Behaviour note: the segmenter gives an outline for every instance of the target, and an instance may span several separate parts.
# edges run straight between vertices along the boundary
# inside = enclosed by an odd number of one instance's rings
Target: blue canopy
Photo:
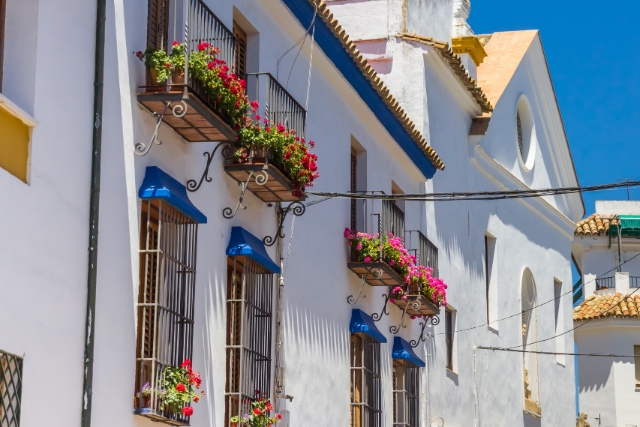
[[[401,359],[406,361],[412,364],[417,367],[425,367],[425,362],[420,359],[414,352],[412,347],[409,342],[401,338],[396,336],[394,338],[394,342],[392,352],[392,359]]]
[[[198,223],[207,223],[207,219],[205,215],[192,204],[188,197],[186,187],[156,166],[146,167],[145,177],[139,191],[139,197],[144,200],[149,199],[160,199],[170,204]]]
[[[375,325],[373,319],[369,315],[358,309],[353,309],[350,324],[350,333],[363,333],[367,335],[376,341],[380,343],[385,343],[388,341],[384,336],[378,329]]]
[[[263,241],[258,238],[243,228],[237,226],[232,228],[232,231],[230,241],[226,251],[228,256],[234,257],[237,256],[245,256],[253,260],[275,275],[280,273],[280,268],[269,256],[264,245]]]

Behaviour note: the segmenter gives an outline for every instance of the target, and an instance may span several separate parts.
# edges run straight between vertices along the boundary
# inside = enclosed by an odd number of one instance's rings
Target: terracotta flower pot
[[[164,88],[165,84],[158,82],[158,74],[157,70],[149,68],[147,71],[147,91],[154,92],[160,91]]]
[[[267,147],[259,148],[254,146],[250,146],[247,159],[248,163],[259,164],[268,162],[269,154],[269,148]]]
[[[184,88],[181,86],[185,84],[185,76],[184,71],[185,70],[181,69],[179,70],[174,70],[172,73],[172,85],[174,85],[171,90],[181,90]]]

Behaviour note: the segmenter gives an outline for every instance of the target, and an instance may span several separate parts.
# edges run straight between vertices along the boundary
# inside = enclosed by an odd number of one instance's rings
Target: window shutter
[[[4,41],[6,13],[6,0],[0,0],[0,93],[2,93],[2,88],[3,66]]]
[[[247,35],[245,31],[234,21],[233,32],[236,39],[237,47],[236,52],[236,58],[235,71],[239,78],[246,79],[246,63],[247,41]]]
[[[147,43],[147,47],[155,49],[166,49],[168,42],[169,5],[171,1],[167,0],[149,0],[148,5]]]
[[[635,375],[635,380],[636,388],[640,388],[640,345],[636,345],[635,347],[634,345],[634,355]]]

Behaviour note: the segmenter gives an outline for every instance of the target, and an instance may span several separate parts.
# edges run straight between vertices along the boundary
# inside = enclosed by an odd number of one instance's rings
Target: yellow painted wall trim
[[[19,119],[29,127],[34,127],[38,126],[37,120],[14,103],[1,93],[0,94],[0,108],[5,110]]]
[[[452,49],[455,54],[460,54],[464,53],[469,54],[476,66],[479,66],[487,56],[487,54],[483,46],[480,42],[477,37],[473,36],[464,36],[460,37],[456,37],[452,39]]]
[[[38,123],[29,115],[4,96],[0,94],[0,167],[25,183],[29,182],[30,149],[32,130]]]

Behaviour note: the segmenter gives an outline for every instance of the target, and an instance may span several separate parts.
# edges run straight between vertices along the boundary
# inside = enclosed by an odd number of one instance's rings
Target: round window
[[[516,125],[517,133],[516,138],[519,156],[526,170],[532,169],[535,156],[535,138],[533,118],[529,104],[526,98],[524,96],[519,99],[516,115]]]

